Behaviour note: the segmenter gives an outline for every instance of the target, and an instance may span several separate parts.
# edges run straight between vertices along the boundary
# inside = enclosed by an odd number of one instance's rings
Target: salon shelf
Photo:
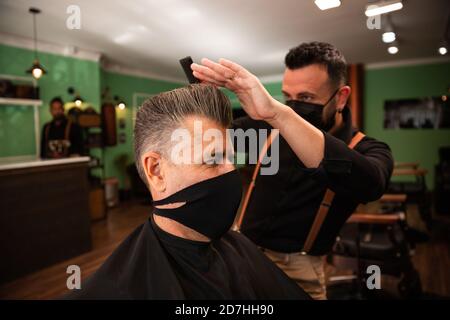
[[[30,99],[10,98],[0,98],[0,105],[14,105],[33,106],[41,106],[42,104],[42,100],[34,99]]]

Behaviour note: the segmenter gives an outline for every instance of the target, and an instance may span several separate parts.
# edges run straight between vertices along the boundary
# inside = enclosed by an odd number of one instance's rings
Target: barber
[[[50,159],[62,158],[72,156],[78,156],[83,154],[83,138],[81,128],[65,116],[64,111],[64,102],[60,97],[56,97],[51,100],[49,109],[52,116],[52,120],[44,125],[42,132],[41,143],[41,158],[52,158]]]
[[[382,196],[388,184],[393,168],[393,159],[388,145],[373,138],[362,135],[352,124],[351,112],[347,104],[351,89],[347,84],[347,66],[343,55],[331,44],[316,42],[302,44],[290,50],[285,59],[286,68],[283,76],[282,89],[286,102],[282,103],[271,97],[258,78],[240,65],[225,59],[220,59],[218,63],[203,58],[200,64],[192,64],[193,75],[202,81],[227,88],[235,93],[248,116],[235,120],[235,128],[279,129],[279,172],[274,175],[259,175],[240,230],[262,249],[282,270],[315,299],[326,299],[324,264],[325,255],[330,251],[341,228],[358,204],[376,200]],[[320,210],[326,211],[325,219],[318,223],[317,218]],[[357,142],[356,146],[349,147],[353,140]],[[335,196],[327,200],[330,193]]]

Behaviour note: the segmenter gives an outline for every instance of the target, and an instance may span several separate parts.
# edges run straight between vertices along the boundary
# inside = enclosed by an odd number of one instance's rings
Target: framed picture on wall
[[[431,129],[450,128],[450,110],[449,97],[445,95],[440,97],[432,97],[413,99],[387,100],[384,104],[384,128],[389,129]]]

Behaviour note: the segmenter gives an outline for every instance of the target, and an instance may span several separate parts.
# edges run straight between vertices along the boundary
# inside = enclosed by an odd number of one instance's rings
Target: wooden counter
[[[91,247],[90,223],[88,201],[88,168],[89,156],[54,160],[39,160],[14,163],[0,163],[0,283],[4,283],[29,273],[89,251]]]

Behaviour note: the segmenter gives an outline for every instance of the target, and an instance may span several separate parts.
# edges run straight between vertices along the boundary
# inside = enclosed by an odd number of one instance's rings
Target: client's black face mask
[[[335,124],[334,113],[329,120],[328,118],[324,123],[323,116],[323,111],[325,107],[335,96],[339,90],[338,88],[324,105],[312,103],[305,102],[296,100],[290,100],[286,101],[286,105],[290,107],[298,114],[304,119],[316,127],[326,132],[330,130]]]
[[[211,239],[217,239],[223,236],[231,227],[234,221],[235,216],[240,203],[242,192],[242,184],[238,170],[234,170],[225,174],[199,182],[177,192],[161,200],[153,201],[153,205],[156,206],[179,202],[187,202],[178,208],[168,209],[154,208],[155,214],[172,219],[206,236]]]

